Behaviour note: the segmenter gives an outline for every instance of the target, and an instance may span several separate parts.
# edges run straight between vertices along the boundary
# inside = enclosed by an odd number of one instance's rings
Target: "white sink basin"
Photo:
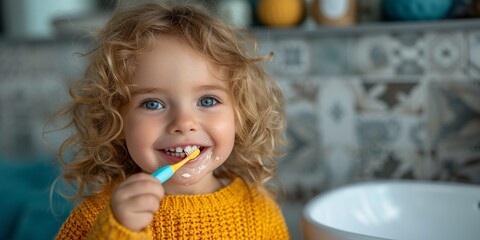
[[[302,232],[305,239],[365,240],[370,239],[421,240],[480,240],[480,186],[455,183],[422,182],[418,181],[380,181],[354,184],[336,189],[311,199],[304,208],[302,226]]]

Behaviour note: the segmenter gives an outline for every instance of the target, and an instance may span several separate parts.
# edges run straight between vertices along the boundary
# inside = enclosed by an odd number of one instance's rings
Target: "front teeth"
[[[197,146],[186,146],[185,148],[179,147],[167,149],[162,150],[168,155],[174,156],[176,157],[180,157],[182,158],[186,156],[186,153],[184,152],[191,150],[193,148],[200,148]]]

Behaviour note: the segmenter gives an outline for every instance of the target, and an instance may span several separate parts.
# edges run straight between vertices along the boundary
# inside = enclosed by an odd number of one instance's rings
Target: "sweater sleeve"
[[[146,228],[140,232],[135,232],[128,229],[123,226],[117,222],[112,213],[110,205],[108,205],[99,215],[95,223],[92,227],[90,231],[88,232],[87,239],[92,240],[113,239],[124,240],[122,239],[135,240],[143,240],[152,239],[152,233],[149,227]]]
[[[276,202],[275,200],[268,198],[267,201],[267,205],[269,209],[270,213],[269,215],[270,219],[267,222],[268,225],[266,229],[267,229],[268,233],[265,235],[273,237],[275,237],[275,239],[290,239],[290,237],[286,223],[280,208]]]
[[[85,239],[88,232],[94,220],[90,215],[84,215],[83,212],[84,208],[84,204],[82,202],[77,208],[72,211],[67,219],[63,224],[56,237],[57,240],[76,239]]]
[[[116,221],[109,203],[102,201],[97,201],[90,199],[83,202],[75,209],[71,213],[62,226],[56,238],[57,240],[70,239],[93,239],[97,240],[106,239],[116,239],[120,240],[124,239],[135,240],[152,239],[151,229],[148,227],[140,232],[135,232],[126,228]]]
[[[281,213],[279,211],[275,217],[274,215],[271,224],[273,225],[268,229],[272,230],[270,237],[271,236],[276,236],[277,239],[290,239],[290,237],[287,226],[283,217]]]

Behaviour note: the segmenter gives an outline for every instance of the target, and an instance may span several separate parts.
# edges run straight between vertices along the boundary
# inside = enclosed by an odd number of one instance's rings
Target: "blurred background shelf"
[[[416,32],[439,31],[471,30],[478,30],[480,25],[480,19],[449,19],[447,20],[425,21],[391,22],[361,23],[350,26],[337,27],[319,26],[311,26],[288,28],[283,29],[266,27],[253,27],[252,30],[255,34],[262,36],[268,34],[273,37],[276,36],[296,36],[300,35],[304,36],[315,37],[338,35],[373,34],[391,32]]]

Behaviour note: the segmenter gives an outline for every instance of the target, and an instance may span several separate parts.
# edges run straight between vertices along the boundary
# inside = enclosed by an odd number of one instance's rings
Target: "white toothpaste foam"
[[[188,178],[192,177],[192,175],[188,173],[184,173],[180,175],[184,178]]]

